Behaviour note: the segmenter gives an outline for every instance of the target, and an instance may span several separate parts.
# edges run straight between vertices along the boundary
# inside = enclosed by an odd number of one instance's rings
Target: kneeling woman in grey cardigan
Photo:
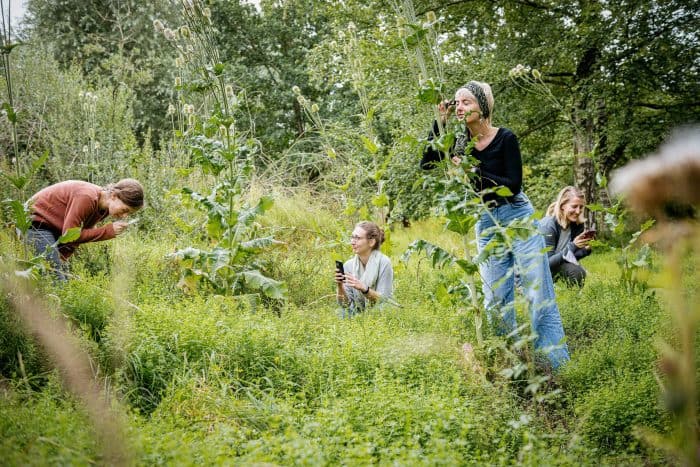
[[[384,231],[372,222],[365,221],[357,224],[353,230],[350,242],[355,255],[344,263],[344,273],[336,270],[335,278],[337,285],[337,290],[336,294],[338,302],[350,316],[364,310],[368,303],[372,304],[376,302],[387,301],[392,302],[393,288],[393,271],[390,259],[378,250],[384,240]]]
[[[587,271],[580,265],[578,261],[591,253],[590,241],[594,238],[589,232],[584,232],[584,216],[585,198],[583,193],[575,187],[567,186],[559,194],[556,201],[548,207],[546,216],[540,222],[540,230],[545,239],[545,244],[549,248],[548,253],[550,270],[554,279],[563,279],[568,283],[583,286]]]

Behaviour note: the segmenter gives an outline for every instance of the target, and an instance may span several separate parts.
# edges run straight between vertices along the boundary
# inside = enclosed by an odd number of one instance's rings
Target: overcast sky
[[[10,11],[12,18],[11,23],[13,26],[18,24],[19,18],[23,15],[24,11],[24,6],[25,0],[10,0]],[[6,4],[4,0],[3,3]]]

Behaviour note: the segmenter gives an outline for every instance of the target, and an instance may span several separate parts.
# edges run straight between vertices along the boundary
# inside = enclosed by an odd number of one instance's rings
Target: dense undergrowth
[[[332,279],[333,258],[350,256],[344,237],[352,224],[308,194],[282,195],[260,225],[285,243],[268,257],[271,275],[288,283],[288,301],[280,303],[253,296],[223,297],[201,292],[187,293],[176,286],[180,272],[165,256],[176,248],[178,238],[168,227],[129,233],[110,243],[85,246],[73,262],[74,280],[61,287],[41,284],[42,295],[51,308],[69,317],[96,370],[119,401],[114,408],[127,424],[126,448],[135,463],[187,465],[227,463],[456,465],[521,463],[534,465],[665,464],[670,460],[640,441],[634,431],[643,426],[661,432],[669,431],[669,416],[662,408],[656,366],[658,339],[672,339],[669,317],[655,288],[630,294],[620,284],[614,251],[598,252],[585,260],[590,276],[583,290],[556,287],[572,359],[555,378],[533,392],[523,378],[506,378],[501,371],[515,364],[502,339],[487,333],[485,347],[475,349],[476,363],[465,358],[461,344],[476,342],[470,315],[441,292],[441,284],[458,276],[458,270],[435,270],[417,257],[404,264],[398,258],[412,240],[422,237],[458,249],[460,241],[435,219],[392,230],[387,250],[395,265],[395,294],[402,306],[370,311],[348,321],[337,316]],[[56,373],[5,302],[0,308],[0,353],[2,381],[0,392],[0,450],[6,465],[70,464],[82,466],[100,462],[100,448],[81,406],[61,388]],[[544,371],[530,365],[529,376]],[[527,350],[517,358],[533,361]]]

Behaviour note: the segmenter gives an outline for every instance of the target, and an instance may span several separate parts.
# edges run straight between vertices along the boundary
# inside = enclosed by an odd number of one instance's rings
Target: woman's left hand
[[[346,280],[346,285],[347,285],[360,291],[363,292],[367,289],[367,286],[364,284],[357,278],[353,275],[348,273],[345,274]]]
[[[586,237],[583,233],[574,238],[573,242],[578,248],[585,249],[590,249],[589,241],[590,243],[591,239],[592,238]]]
[[[115,235],[119,235],[125,231],[128,227],[129,226],[128,222],[124,221],[115,221],[117,222],[113,222],[113,227],[115,234]]]

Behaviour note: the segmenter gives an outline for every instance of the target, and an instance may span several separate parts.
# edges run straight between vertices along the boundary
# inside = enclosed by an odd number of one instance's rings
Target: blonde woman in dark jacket
[[[555,202],[548,207],[546,215],[539,223],[540,230],[544,237],[548,252],[550,270],[554,279],[583,287],[587,271],[579,264],[579,260],[591,254],[590,242],[593,238],[595,231],[591,230],[585,231],[584,223],[585,196],[580,190],[572,186],[568,186],[561,190]]]

